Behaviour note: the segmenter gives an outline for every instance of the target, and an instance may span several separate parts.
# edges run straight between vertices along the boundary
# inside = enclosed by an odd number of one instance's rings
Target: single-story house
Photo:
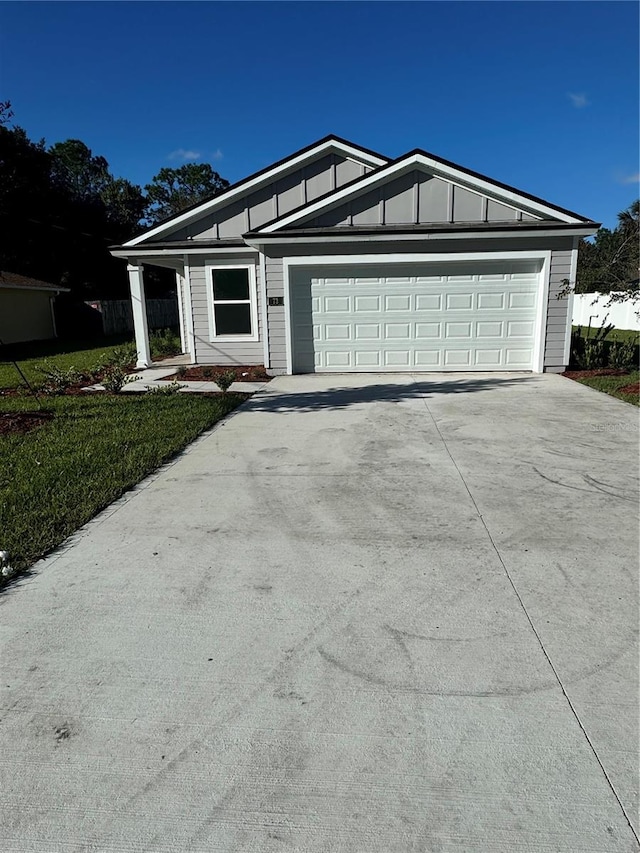
[[[595,233],[599,223],[417,148],[394,160],[331,135],[246,178],[216,196],[183,211],[111,251],[114,256],[127,259],[140,368],[150,362],[142,268],[145,263],[172,268],[176,271],[183,348],[194,364],[264,364],[271,374],[318,372],[457,371],[561,371],[568,365],[571,321],[571,298],[561,294],[565,282],[575,280],[578,239]]]
[[[8,344],[53,338],[57,336],[54,308],[54,299],[58,292],[69,292],[67,288],[13,273],[0,271],[0,343]]]

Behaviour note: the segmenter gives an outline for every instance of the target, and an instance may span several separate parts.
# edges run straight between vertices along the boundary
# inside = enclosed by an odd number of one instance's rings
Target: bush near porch
[[[47,413],[43,418],[33,398],[18,396],[0,398],[0,414],[31,411],[36,422],[32,430],[23,434],[0,435],[0,469],[4,473],[0,483],[0,550],[8,550],[13,569],[23,569],[44,555],[113,501],[239,405],[247,395],[229,394],[212,396],[187,394],[157,395],[123,395],[91,394],[72,396],[47,397],[45,401]]]
[[[98,365],[105,362],[118,349],[127,347],[130,351],[132,370],[135,364],[135,345],[130,335],[120,335],[98,340],[94,339],[39,341],[6,347],[0,347],[0,390],[20,387],[23,383],[11,360],[16,361],[30,383],[36,387],[43,386],[45,377],[41,369],[45,363],[63,370],[74,369],[81,373],[89,373],[95,370]],[[166,329],[151,333],[150,340],[152,358],[159,359],[173,356],[181,351],[180,336],[173,330]]]

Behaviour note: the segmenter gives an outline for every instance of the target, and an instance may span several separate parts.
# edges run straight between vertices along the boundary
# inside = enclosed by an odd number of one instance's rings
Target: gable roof
[[[0,288],[22,289],[31,290],[46,290],[68,292],[69,288],[62,287],[51,283],[14,273],[5,271],[0,271]]]
[[[263,225],[257,233],[268,234],[278,231],[293,223],[312,217],[322,211],[370,189],[378,184],[411,169],[420,168],[435,176],[469,189],[489,195],[500,202],[521,207],[539,217],[545,216],[570,224],[592,224],[592,220],[579,214],[557,206],[540,198],[441,158],[421,149],[415,149],[324,195],[317,199]]]
[[[329,135],[314,143],[265,168],[230,186],[224,191],[191,206],[170,217],[162,222],[147,229],[139,235],[123,244],[126,248],[136,246],[155,236],[159,235],[185,224],[217,208],[227,204],[236,197],[271,181],[279,174],[289,171],[322,154],[336,151],[350,158],[376,168],[389,163],[388,158],[334,135]]]

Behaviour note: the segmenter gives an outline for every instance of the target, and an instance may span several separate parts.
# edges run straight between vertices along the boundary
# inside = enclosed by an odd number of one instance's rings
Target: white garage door
[[[416,265],[290,268],[293,372],[527,370],[533,369],[540,293],[540,261],[522,261]]]

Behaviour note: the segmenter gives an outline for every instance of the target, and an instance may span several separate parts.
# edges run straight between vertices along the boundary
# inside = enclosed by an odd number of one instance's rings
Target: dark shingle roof
[[[13,288],[36,289],[42,290],[42,289],[67,292],[69,289],[52,283],[39,280],[29,277],[14,273],[5,271],[0,271],[0,288],[3,286],[9,286]]]

